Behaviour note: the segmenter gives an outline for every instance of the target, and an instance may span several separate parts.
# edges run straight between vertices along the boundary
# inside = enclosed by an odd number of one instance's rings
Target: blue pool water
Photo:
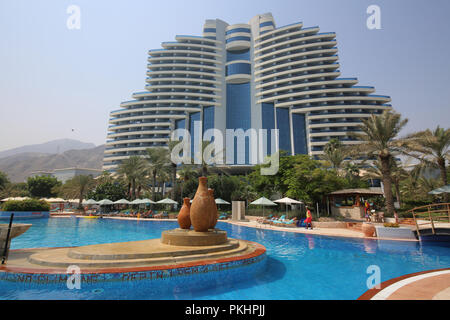
[[[442,245],[423,245],[412,242],[383,241],[329,237],[250,228],[219,222],[217,227],[227,231],[229,237],[258,242],[267,248],[267,265],[265,271],[259,274],[255,278],[203,290],[188,289],[169,293],[165,296],[152,296],[151,292],[143,293],[130,287],[102,287],[77,290],[57,289],[50,285],[38,287],[19,289],[10,283],[0,281],[0,299],[225,299],[229,300],[242,299],[356,299],[367,290],[367,280],[370,275],[366,271],[369,266],[375,265],[380,268],[382,281],[410,273],[427,270],[450,267],[450,248]],[[75,246],[113,242],[142,240],[160,237],[162,231],[177,227],[176,222],[166,221],[138,221],[103,219],[50,218],[30,221],[33,225],[27,232],[12,241],[12,249],[26,248]]]

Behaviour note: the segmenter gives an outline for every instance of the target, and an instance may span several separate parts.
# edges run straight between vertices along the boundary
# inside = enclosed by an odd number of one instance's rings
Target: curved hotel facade
[[[147,148],[167,145],[172,131],[179,128],[193,129],[196,121],[202,121],[201,130],[218,129],[225,133],[226,129],[267,129],[268,144],[274,138],[273,129],[278,129],[278,138],[275,143],[275,148],[268,147],[269,154],[278,149],[285,150],[290,154],[307,154],[314,156],[321,154],[324,146],[331,138],[338,138],[344,144],[358,143],[348,136],[348,132],[359,131],[358,126],[364,118],[391,108],[389,96],[374,95],[375,89],[369,86],[358,86],[358,78],[341,78],[339,59],[335,32],[321,33],[319,27],[303,27],[301,22],[277,28],[272,14],[255,15],[248,24],[230,25],[220,20],[206,20],[203,30],[203,36],[177,35],[174,42],[162,42],[162,49],[149,50],[148,67],[145,91],[132,94],[133,100],[122,102],[119,109],[111,112],[104,161],[104,170],[114,171],[120,162],[132,155],[144,155]],[[250,142],[246,141],[245,164],[249,164]],[[242,165],[235,156],[232,165]]]

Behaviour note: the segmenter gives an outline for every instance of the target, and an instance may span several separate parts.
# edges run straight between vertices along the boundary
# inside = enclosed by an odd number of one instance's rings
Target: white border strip
[[[387,287],[379,292],[370,299],[373,300],[384,300],[388,299],[388,297],[399,289],[406,285],[419,280],[427,278],[433,276],[450,273],[450,270],[446,270],[442,271],[432,272],[404,279],[393,284]]]

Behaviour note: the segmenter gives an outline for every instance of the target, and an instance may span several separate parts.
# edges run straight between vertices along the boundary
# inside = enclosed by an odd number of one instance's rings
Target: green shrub
[[[384,227],[395,228],[399,228],[399,224],[395,223],[384,223]]]
[[[2,206],[2,210],[5,211],[48,211],[50,210],[50,206],[47,202],[43,200],[31,199],[25,199],[27,200],[20,201],[16,200],[12,200],[5,202]]]

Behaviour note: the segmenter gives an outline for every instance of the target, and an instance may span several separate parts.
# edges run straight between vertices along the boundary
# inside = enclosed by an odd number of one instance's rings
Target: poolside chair
[[[218,218],[220,220],[224,220],[228,219],[228,213],[224,212],[222,212]]]

